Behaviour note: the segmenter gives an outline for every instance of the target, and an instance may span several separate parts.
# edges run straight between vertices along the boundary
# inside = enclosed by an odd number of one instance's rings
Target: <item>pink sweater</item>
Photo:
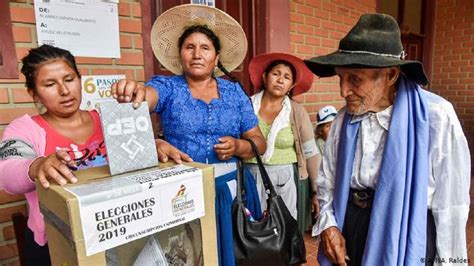
[[[39,208],[39,204],[34,182],[30,178],[28,174],[29,168],[31,164],[35,159],[44,155],[46,143],[46,134],[44,130],[33,121],[29,115],[24,115],[11,122],[4,132],[1,141],[8,140],[20,139],[29,144],[36,153],[36,158],[0,160],[0,188],[11,194],[24,194],[29,206],[28,226],[34,233],[34,239],[39,245],[43,246],[47,243],[44,220]]]

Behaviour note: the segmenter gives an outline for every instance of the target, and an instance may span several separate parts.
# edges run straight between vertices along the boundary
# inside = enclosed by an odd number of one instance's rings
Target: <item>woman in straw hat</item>
[[[356,24],[340,42],[338,51],[304,61],[306,65],[319,77],[339,76],[341,96],[346,99],[346,106],[336,115],[326,146],[318,183],[321,212],[312,234],[321,236],[319,260],[321,265],[341,264],[360,265],[407,265],[457,263],[467,263],[466,234],[465,230],[469,212],[470,156],[467,142],[453,107],[448,101],[422,88],[428,81],[420,62],[405,60],[399,26],[393,17],[383,14],[363,14]]]
[[[258,92],[252,96],[254,111],[259,121],[259,126],[267,141],[267,149],[262,158],[273,184],[287,206],[291,214],[298,222],[300,231],[304,233],[311,224],[311,205],[317,213],[318,209],[318,202],[315,196],[317,172],[320,160],[320,155],[316,146],[313,131],[313,127],[308,114],[302,105],[292,100],[291,96],[306,92],[311,88],[313,76],[302,60],[292,55],[283,53],[268,53],[254,57],[249,64],[249,72],[251,81],[254,87]],[[256,178],[262,209],[266,206],[266,196],[265,191],[255,158],[249,161],[255,163],[250,165],[250,169]]]
[[[232,231],[231,208],[236,189],[236,162],[239,157],[244,159],[254,157],[250,144],[240,137],[250,138],[256,143],[260,154],[266,150],[266,144],[258,125],[258,121],[253,111],[250,100],[245,94],[239,83],[216,77],[234,69],[241,64],[247,52],[247,41],[243,29],[233,18],[218,9],[199,5],[181,5],[164,12],[155,22],[151,34],[154,53],[163,66],[175,74],[175,76],[156,76],[147,82],[145,87],[133,81],[123,80],[112,86],[112,93],[119,101],[139,103],[143,100],[147,101],[151,112],[159,112],[164,131],[164,135],[167,142],[161,141],[158,146],[161,161],[167,161],[169,155],[178,162],[191,160],[214,165],[216,178],[216,207],[219,260],[219,265],[234,265]],[[262,216],[254,179],[248,172],[245,182],[248,208],[256,218]]]

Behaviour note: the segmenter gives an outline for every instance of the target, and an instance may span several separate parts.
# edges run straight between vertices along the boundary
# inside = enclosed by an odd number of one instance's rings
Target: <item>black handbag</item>
[[[236,197],[232,209],[234,249],[236,265],[283,265],[300,264],[306,262],[306,251],[303,237],[298,228],[297,222],[291,215],[281,197],[277,195],[269,177],[258,154],[255,144],[251,140],[247,139],[250,143],[255,154],[265,189],[269,192],[269,197],[267,201],[267,210],[268,214],[260,221],[250,221],[246,214],[245,204],[244,175],[244,163],[238,162],[237,186]]]

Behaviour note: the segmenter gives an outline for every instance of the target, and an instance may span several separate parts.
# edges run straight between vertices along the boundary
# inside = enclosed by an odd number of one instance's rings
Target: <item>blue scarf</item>
[[[427,202],[427,193],[429,169],[428,149],[429,145],[429,132],[428,109],[423,90],[413,82],[402,76],[399,83],[381,165],[380,175],[376,187],[363,261],[362,265],[413,265],[419,263],[421,258],[425,257],[426,249]],[[352,170],[360,122],[351,123],[352,116],[346,113],[342,124],[338,153],[333,206],[338,227],[342,231],[349,194]],[[318,257],[321,265],[332,265],[321,251]]]

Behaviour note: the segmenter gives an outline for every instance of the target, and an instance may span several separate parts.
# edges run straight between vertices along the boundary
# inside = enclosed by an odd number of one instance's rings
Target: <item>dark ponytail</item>
[[[220,61],[218,61],[217,66],[222,72],[234,82],[235,82],[239,84],[241,89],[243,90],[246,95],[250,97],[246,91],[245,90],[241,82],[236,78],[226,69],[225,68]]]

